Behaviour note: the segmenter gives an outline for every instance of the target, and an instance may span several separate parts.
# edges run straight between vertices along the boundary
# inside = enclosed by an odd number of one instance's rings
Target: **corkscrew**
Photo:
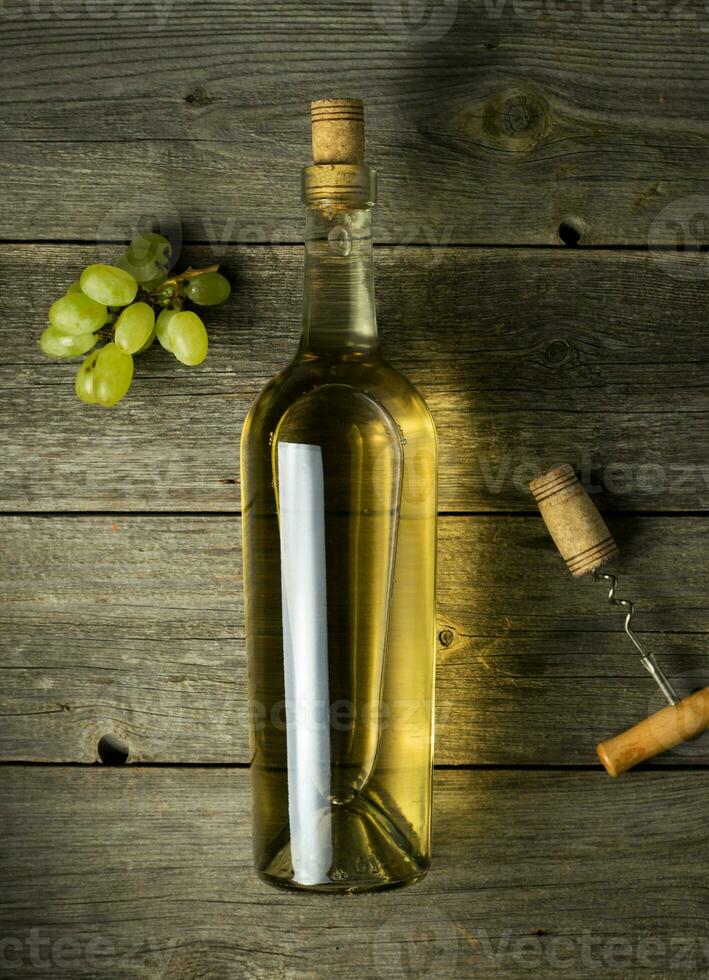
[[[624,732],[596,745],[597,754],[609,774],[616,777],[642,762],[700,735],[709,728],[709,687],[701,689],[682,700],[653,655],[647,652],[632,628],[635,606],[631,600],[618,596],[618,578],[600,568],[619,554],[619,549],[603,519],[570,466],[565,464],[532,481],[530,487],[546,525],[571,574],[580,577],[590,574],[594,581],[605,583],[608,588],[608,602],[625,613],[625,632],[640,655],[641,664],[654,680],[668,702],[668,706]]]

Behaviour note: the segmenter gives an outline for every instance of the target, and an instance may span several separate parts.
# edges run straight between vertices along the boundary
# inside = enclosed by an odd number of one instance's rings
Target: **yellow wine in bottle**
[[[429,868],[435,636],[436,492],[437,447],[433,422],[421,394],[382,358],[377,339],[370,209],[375,201],[375,173],[363,163],[363,106],[355,100],[324,100],[312,104],[314,164],[303,171],[303,199],[307,210],[303,332],[294,360],[266,386],[252,406],[242,431],[241,456],[245,606],[251,725],[254,854],[259,875],[275,884],[317,891],[366,891],[418,880]]]

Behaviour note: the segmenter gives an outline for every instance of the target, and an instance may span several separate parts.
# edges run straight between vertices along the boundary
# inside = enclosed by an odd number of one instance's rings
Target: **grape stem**
[[[166,287],[174,286],[173,298],[179,298],[182,293],[182,282],[201,276],[206,273],[217,272],[219,269],[219,262],[210,266],[199,269],[191,267],[178,275],[168,278],[162,282],[155,292],[159,294],[164,291]]]
[[[117,316],[115,313],[109,313],[106,323],[97,331],[99,338],[109,341],[113,340],[114,333]]]

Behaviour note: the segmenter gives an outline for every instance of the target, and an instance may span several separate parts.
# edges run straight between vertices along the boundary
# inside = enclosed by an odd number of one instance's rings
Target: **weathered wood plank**
[[[649,254],[545,250],[383,249],[379,251],[379,304],[385,354],[419,386],[430,402],[441,435],[440,505],[443,510],[529,510],[533,505],[526,482],[538,469],[567,459],[577,464],[596,487],[602,469],[610,508],[692,510],[709,506],[709,386],[706,369],[709,346],[706,321],[709,280],[671,277]],[[97,248],[20,246],[0,249],[0,280],[5,312],[0,387],[0,410],[6,422],[0,440],[4,468],[0,504],[4,510],[238,510],[238,437],[247,407],[266,380],[291,359],[297,343],[302,271],[299,248],[228,248],[225,266],[236,287],[227,308],[208,312],[212,353],[200,369],[185,369],[158,347],[140,358],[131,395],[111,413],[81,405],[73,394],[74,365],[49,362],[36,346],[50,302],[97,253]],[[184,261],[214,261],[213,251],[189,250]]]
[[[634,5],[581,4],[563,8],[544,4],[445,3],[412,15],[406,5],[382,0],[352,0],[348,4],[235,0],[202,3],[102,4],[63,0],[61,4],[7,2],[2,11],[0,170],[5,205],[0,213],[0,236],[13,239],[114,237],[123,215],[182,215],[187,238],[213,241],[298,240],[298,169],[308,161],[308,102],[335,89],[363,97],[368,105],[370,159],[381,171],[386,241],[557,243],[560,223],[572,220],[586,243],[645,243],[657,213],[692,194],[705,194],[709,149],[709,95],[703,27],[707,14],[700,0],[648,10]],[[656,231],[664,241],[676,242],[671,213]]]
[[[0,591],[4,597],[0,637],[0,759],[94,762],[102,736],[117,736],[128,744],[130,762],[245,762],[249,760],[238,517],[105,517],[3,518],[0,525],[5,554]],[[595,742],[635,723],[662,704],[622,629],[622,617],[607,606],[603,587],[570,578],[538,518],[511,517],[447,518],[441,520],[436,761],[441,764],[593,764]],[[706,570],[709,524],[705,518],[642,518],[611,520],[623,553],[617,564],[625,594],[638,601],[637,629],[685,693],[708,684],[709,610]],[[709,764],[707,738],[678,748],[656,762]]]
[[[709,854],[706,820],[707,774],[686,772],[634,775],[615,784],[602,774],[553,772],[438,772],[435,784],[434,867],[426,879],[410,889],[341,901],[279,891],[259,881],[251,870],[247,772],[240,770],[56,770],[19,767],[4,771],[2,874],[4,885],[0,906],[3,965],[15,977],[34,976],[41,965],[53,977],[85,977],[256,978],[392,978],[614,976],[648,977],[701,976],[707,968],[706,925],[708,912],[705,875]]]

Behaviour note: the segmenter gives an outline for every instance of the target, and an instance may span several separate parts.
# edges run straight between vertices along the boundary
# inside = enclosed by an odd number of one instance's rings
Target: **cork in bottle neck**
[[[311,102],[313,164],[341,164],[364,165],[364,107],[361,100],[349,99],[324,99]]]
[[[375,172],[364,165],[364,106],[360,99],[321,99],[311,103],[313,165],[305,168],[303,175],[303,200],[310,207],[342,209],[371,206],[376,200]]]

